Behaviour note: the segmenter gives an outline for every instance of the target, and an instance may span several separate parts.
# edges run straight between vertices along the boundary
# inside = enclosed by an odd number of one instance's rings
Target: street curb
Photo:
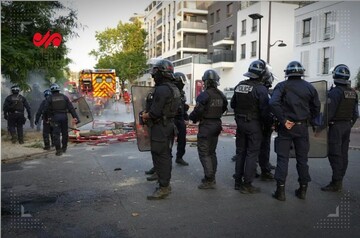
[[[46,151],[33,154],[28,155],[24,155],[12,158],[2,159],[1,162],[2,164],[13,163],[20,162],[24,160],[30,160],[35,159],[39,156],[40,156],[53,153],[56,151],[54,150],[49,150],[51,151]]]

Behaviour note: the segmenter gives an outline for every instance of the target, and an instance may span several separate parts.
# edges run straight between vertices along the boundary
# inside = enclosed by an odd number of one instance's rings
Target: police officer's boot
[[[263,181],[273,181],[274,179],[274,175],[270,172],[262,172],[260,176],[260,179]]]
[[[303,199],[305,199],[306,195],[307,187],[309,185],[305,184],[300,184],[300,187],[299,188],[295,190],[295,194],[298,198]]]
[[[331,181],[328,185],[321,188],[322,191],[337,192],[341,192],[342,188],[342,182],[341,180],[337,181],[333,181],[335,180]]]
[[[241,179],[235,179],[235,184],[234,189],[236,190],[240,190],[241,187],[243,182]]]
[[[152,195],[147,196],[147,199],[150,200],[158,200],[166,198],[171,192],[171,188],[169,184],[167,187],[164,187],[160,186],[157,188],[156,189]]]
[[[189,165],[185,160],[184,162],[183,158],[176,158],[175,162],[180,165],[184,166],[188,166]]]
[[[146,171],[145,172],[146,175],[151,175],[155,173],[155,169],[153,166],[150,170]]]
[[[154,173],[150,176],[146,178],[148,182],[149,181],[154,181],[158,180],[158,176],[156,172]]]
[[[12,132],[11,135],[11,141],[14,145],[17,141],[17,137],[16,133]]]
[[[262,190],[258,187],[254,187],[251,183],[248,183],[244,182],[240,187],[240,192],[243,194],[251,194],[258,193]]]
[[[215,179],[211,179],[206,177],[201,180],[201,184],[199,186],[198,184],[198,189],[215,189],[216,180]]]
[[[286,200],[285,195],[285,184],[279,183],[277,184],[277,188],[276,190],[272,195],[274,198],[280,201],[284,201]]]

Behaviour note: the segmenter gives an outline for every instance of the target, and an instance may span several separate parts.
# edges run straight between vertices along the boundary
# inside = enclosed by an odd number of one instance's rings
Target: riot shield
[[[140,112],[144,111],[146,108],[147,100],[151,94],[154,90],[154,87],[140,86],[132,86],[131,88],[131,92],[133,108],[135,121],[135,128],[137,140],[137,144],[139,151],[150,151],[151,147],[150,142],[150,133],[151,133],[150,129],[148,125],[142,123],[139,116]]]
[[[308,158],[323,158],[327,157],[328,153],[328,132],[327,127],[328,123],[326,119],[327,117],[327,83],[324,79],[320,81],[310,82],[314,86],[318,93],[321,106],[320,116],[316,119],[317,123],[322,125],[323,130],[319,132],[314,132],[312,127],[310,124],[308,128],[309,133],[309,137],[310,149],[308,154]],[[295,158],[295,151],[293,145],[290,152],[290,157]]]
[[[80,120],[80,123],[77,124],[76,127],[80,127],[89,123],[93,121],[93,118],[92,113],[89,106],[84,97],[80,97],[72,101],[72,103],[78,116]],[[72,120],[73,119],[70,113],[68,113],[68,126],[69,130],[75,129],[74,128],[75,126],[73,125]]]

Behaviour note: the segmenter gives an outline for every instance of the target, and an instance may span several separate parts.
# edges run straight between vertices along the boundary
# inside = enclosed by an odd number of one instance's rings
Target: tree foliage
[[[146,69],[146,58],[144,46],[146,35],[147,34],[145,30],[141,28],[141,21],[136,20],[132,23],[126,23],[124,24],[120,21],[116,28],[107,28],[105,31],[96,33],[96,39],[99,44],[99,50],[91,50],[90,54],[96,57],[98,61],[96,65],[97,68],[114,68],[123,85],[125,80],[132,82]]]
[[[1,59],[2,69],[1,73],[10,79],[11,83],[15,83],[20,85],[24,89],[28,88],[28,79],[31,72],[39,72],[47,78],[54,77],[58,79],[64,78],[65,72],[69,70],[67,66],[71,61],[66,55],[68,51],[65,42],[72,37],[76,37],[75,29],[81,26],[77,21],[77,15],[76,11],[66,7],[61,3],[57,1],[1,1]],[[44,36],[48,32],[55,33],[59,33],[62,37],[62,42],[57,48],[51,44],[46,48],[43,46],[38,47],[33,44],[33,35],[38,32]]]

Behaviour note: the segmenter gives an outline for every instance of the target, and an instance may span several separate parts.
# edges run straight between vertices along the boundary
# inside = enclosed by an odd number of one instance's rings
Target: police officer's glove
[[[78,124],[81,122],[80,119],[77,119],[75,123]]]

